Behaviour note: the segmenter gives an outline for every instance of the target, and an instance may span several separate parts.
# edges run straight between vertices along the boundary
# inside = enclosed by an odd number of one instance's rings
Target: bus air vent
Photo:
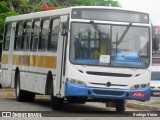
[[[99,72],[94,72],[88,71],[85,73],[93,75],[105,76],[109,76],[118,77],[131,77],[133,75],[131,74],[125,74],[117,73],[113,73]]]
[[[108,91],[104,90],[93,90],[94,93],[97,94],[110,95],[119,95],[120,96],[124,94],[124,92],[122,91],[110,91],[106,90]]]

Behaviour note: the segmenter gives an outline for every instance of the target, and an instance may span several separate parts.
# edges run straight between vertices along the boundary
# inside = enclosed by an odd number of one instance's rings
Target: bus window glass
[[[147,67],[149,63],[149,42],[149,29],[146,27],[135,27],[133,26],[129,27],[128,31],[125,33],[126,28],[127,30],[127,26],[113,26],[112,29],[112,58],[114,59],[111,64],[115,66],[122,66],[139,67]],[[120,62],[120,60],[122,61],[124,62]],[[124,39],[121,39],[122,38]]]
[[[109,56],[110,54],[110,40],[111,42],[110,35],[110,27],[109,25],[97,24],[76,23],[75,23],[72,23],[72,29],[71,33],[72,33],[71,39],[71,43],[70,58],[71,62],[81,64],[99,64],[99,58],[102,56]],[[110,64],[109,59],[108,60],[106,63],[106,64]]]
[[[116,26],[104,24],[99,24],[92,22],[94,23],[72,23],[71,39],[70,54],[70,59],[72,63],[77,64],[83,64],[112,66],[123,67],[129,67],[144,68],[148,67],[149,63],[150,54],[149,49],[150,51],[149,42],[149,28],[147,27],[138,27],[130,25]]]
[[[42,25],[41,34],[39,42],[39,50],[46,50],[48,45],[48,39],[50,30],[49,27],[50,20],[42,20]]]
[[[40,27],[40,21],[36,21],[32,24],[34,24],[32,34],[31,46],[31,50],[37,50],[37,47],[39,38],[39,34],[41,30]]]
[[[32,22],[26,22],[24,25],[24,27],[23,31],[24,29],[24,34],[23,38],[22,47],[23,50],[28,50],[29,49],[30,37],[31,33],[32,29],[31,31],[32,26]]]
[[[5,50],[9,50],[10,39],[11,31],[11,23],[9,23],[6,25],[5,32],[4,41],[4,45],[3,49]]]
[[[53,20],[52,21],[52,29],[51,27],[52,30],[50,36],[49,46],[48,50],[50,50],[56,52],[57,51],[58,39],[59,33],[60,23],[60,19],[55,19]]]
[[[15,42],[14,49],[16,50],[20,50],[20,46],[22,38],[23,30],[23,22],[18,22],[20,23],[17,23],[16,33],[15,38]]]

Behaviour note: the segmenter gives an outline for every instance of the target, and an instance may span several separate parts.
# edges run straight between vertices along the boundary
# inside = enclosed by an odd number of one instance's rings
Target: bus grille
[[[120,96],[124,94],[124,92],[122,91],[113,91],[99,90],[93,90],[94,93],[97,94],[110,95],[119,95]]]

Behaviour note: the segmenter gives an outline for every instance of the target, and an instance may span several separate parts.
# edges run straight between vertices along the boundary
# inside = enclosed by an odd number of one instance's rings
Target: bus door
[[[56,71],[56,80],[54,82],[54,96],[57,96],[58,97],[62,95],[61,92],[63,87],[62,86],[62,82],[65,78],[64,79],[65,75],[65,68],[66,64],[65,66],[66,58],[66,50],[67,36],[68,20],[69,16],[67,15],[63,16],[61,16],[60,19],[60,30],[58,42],[57,62]]]

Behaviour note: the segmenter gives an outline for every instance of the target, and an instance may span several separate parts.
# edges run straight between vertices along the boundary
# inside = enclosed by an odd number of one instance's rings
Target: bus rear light
[[[135,97],[145,97],[146,95],[146,93],[144,92],[132,92],[132,96]]]

